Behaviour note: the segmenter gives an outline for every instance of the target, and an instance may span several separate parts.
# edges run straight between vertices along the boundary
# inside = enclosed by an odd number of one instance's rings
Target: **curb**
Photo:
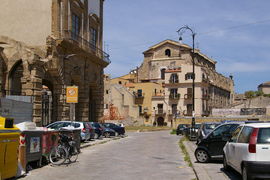
[[[189,143],[188,141],[184,141],[183,143],[190,157],[192,165],[193,171],[194,171],[197,178],[197,180],[211,180],[211,179],[207,172],[201,167],[197,164],[193,162],[196,162],[195,156],[194,156],[193,152],[188,144]]]
[[[93,146],[100,144],[102,144],[115,140],[117,140],[127,137],[127,135],[126,135],[119,137],[115,137],[104,140],[96,140],[92,143],[90,142],[82,144],[81,143],[80,149],[83,149],[88,147]]]

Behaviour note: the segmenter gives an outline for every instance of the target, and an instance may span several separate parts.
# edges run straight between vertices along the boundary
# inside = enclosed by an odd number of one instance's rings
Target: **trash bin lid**
[[[13,124],[13,119],[10,118],[0,117],[0,133],[9,133],[20,132],[20,130],[14,125]]]

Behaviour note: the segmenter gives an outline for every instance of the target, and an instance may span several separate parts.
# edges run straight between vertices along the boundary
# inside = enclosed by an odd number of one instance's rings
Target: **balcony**
[[[135,102],[135,104],[143,104],[144,97],[144,93],[138,93],[134,92]]]
[[[106,53],[88,41],[77,34],[71,31],[67,30],[62,34],[62,38],[68,41],[77,45],[84,50],[90,53],[95,55],[99,58],[105,62],[109,64],[111,62],[109,58],[109,54]]]
[[[169,79],[169,84],[174,84],[179,83],[179,80],[177,79],[171,79],[170,81]]]
[[[192,94],[185,94],[184,97],[185,100],[191,100],[192,98]]]
[[[153,93],[152,95],[152,99],[164,99],[165,96],[164,93]]]
[[[179,100],[180,98],[180,94],[171,93],[169,96],[170,99]]]
[[[155,114],[158,115],[165,115],[166,113],[163,109],[159,109],[155,111]]]

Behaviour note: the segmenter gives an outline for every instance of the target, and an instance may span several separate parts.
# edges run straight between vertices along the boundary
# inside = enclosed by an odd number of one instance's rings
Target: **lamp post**
[[[180,42],[182,40],[182,36],[185,31],[188,30],[191,32],[192,36],[192,122],[191,126],[192,124],[192,129],[196,128],[195,127],[195,65],[194,58],[195,54],[194,43],[196,33],[188,26],[187,25],[182,27],[177,31],[180,37],[179,38]]]

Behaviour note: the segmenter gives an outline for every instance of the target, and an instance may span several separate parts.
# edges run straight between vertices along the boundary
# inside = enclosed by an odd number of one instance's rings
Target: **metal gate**
[[[53,121],[51,120],[52,114],[52,95],[51,91],[45,90],[43,90],[42,93],[42,126],[45,126],[51,123]]]

